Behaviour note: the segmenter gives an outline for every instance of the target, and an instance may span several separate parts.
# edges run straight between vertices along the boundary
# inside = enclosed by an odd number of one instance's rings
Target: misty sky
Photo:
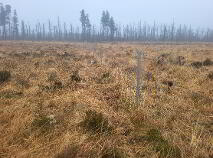
[[[87,13],[89,13],[91,22],[96,24],[100,24],[100,18],[102,11],[107,9],[114,18],[117,23],[127,24],[128,23],[136,23],[141,20],[151,24],[155,21],[158,23],[164,23],[171,24],[174,18],[175,24],[185,24],[190,25],[190,24],[194,27],[206,27],[213,28],[213,0],[0,0],[3,4],[11,4],[13,8],[17,9],[19,17],[29,23],[33,24],[38,21],[45,22],[49,19],[56,21],[58,15],[61,20],[71,23],[75,25],[80,25],[79,18],[79,13],[81,9],[85,9]]]

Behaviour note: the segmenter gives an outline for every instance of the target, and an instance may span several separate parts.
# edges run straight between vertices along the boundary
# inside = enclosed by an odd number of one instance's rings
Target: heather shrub
[[[98,113],[98,112],[92,110],[88,110],[87,112],[86,110],[86,115],[83,121],[80,123],[81,127],[82,127],[87,131],[94,133],[110,133],[112,129],[113,128],[109,125],[108,120],[108,119],[104,117],[102,113]]]
[[[2,83],[8,81],[11,77],[11,73],[8,71],[0,71],[0,83]]]

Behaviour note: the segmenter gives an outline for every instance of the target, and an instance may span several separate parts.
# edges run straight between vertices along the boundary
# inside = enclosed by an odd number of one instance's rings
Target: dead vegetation
[[[213,44],[181,44],[177,45],[171,44],[137,44],[121,43],[113,44],[103,43],[93,44],[50,42],[17,42],[4,42],[0,49],[0,53],[6,52],[0,60],[1,69],[0,74],[0,157],[28,157],[39,158],[43,157],[68,158],[141,158],[211,158],[213,154],[213,73],[212,53],[201,58],[193,52],[213,51]],[[145,52],[142,83],[140,91],[143,97],[143,104],[135,105],[137,66],[134,49],[140,49]]]

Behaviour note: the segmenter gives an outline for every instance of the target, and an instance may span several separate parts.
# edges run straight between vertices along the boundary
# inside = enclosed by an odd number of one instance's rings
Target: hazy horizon
[[[87,1],[83,0],[75,1],[62,0],[58,1],[46,0],[45,1],[39,0],[34,1],[24,0],[20,0],[16,1],[12,0],[5,0],[0,2],[4,4],[10,4],[12,8],[17,10],[20,20],[24,19],[26,23],[34,24],[39,21],[43,23],[44,22],[46,23],[49,18],[52,22],[56,22],[58,15],[62,21],[76,25],[80,25],[79,19],[80,15],[80,10],[83,9],[88,13],[92,24],[99,25],[100,21],[101,14],[103,10],[108,10],[115,19],[116,23],[127,24],[132,23],[136,23],[140,21],[145,22],[151,24],[155,21],[160,24],[164,23],[167,24],[171,24],[173,21],[177,24],[183,24],[190,25],[193,27],[209,28],[213,28],[213,21],[209,20],[211,14],[213,16],[213,2],[210,0],[188,0],[186,1],[182,0],[178,0],[173,1],[169,0],[163,0],[159,1],[153,0],[148,1],[140,0],[123,1],[119,0],[115,1],[111,0],[93,0]]]

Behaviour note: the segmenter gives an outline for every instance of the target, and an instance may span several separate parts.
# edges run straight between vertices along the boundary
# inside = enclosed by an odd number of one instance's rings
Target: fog
[[[213,21],[211,20],[213,13],[213,0],[148,0],[125,0],[127,1],[119,0],[57,0],[5,0],[1,3],[7,4],[11,4],[14,9],[17,9],[18,14],[20,19],[24,19],[28,23],[33,24],[38,21],[45,22],[49,19],[55,22],[58,16],[64,21],[71,23],[75,25],[80,25],[79,18],[81,9],[85,9],[89,15],[92,23],[96,25],[100,24],[100,20],[101,14],[103,10],[108,10],[115,20],[117,24],[118,23],[126,24],[131,23],[136,23],[141,20],[142,21],[151,24],[155,21],[158,23],[163,23],[170,24],[173,20],[177,24],[184,24],[191,25],[194,27],[206,27],[213,28]]]

